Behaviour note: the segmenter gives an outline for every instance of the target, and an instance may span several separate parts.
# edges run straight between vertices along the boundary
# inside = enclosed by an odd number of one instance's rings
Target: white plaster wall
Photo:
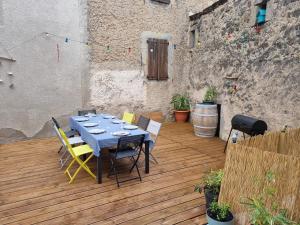
[[[70,41],[66,44],[64,39],[40,34],[46,32],[68,37],[72,39],[86,41],[87,39],[86,24],[86,2],[83,0],[76,1],[70,0],[59,1],[61,0],[2,0],[2,11],[0,29],[0,56],[6,56],[8,54],[16,60],[16,62],[0,59],[0,79],[4,81],[0,85],[0,128],[12,128],[22,132],[28,137],[33,136],[40,131],[46,122],[53,116],[58,117],[70,114],[82,106],[84,87],[84,76],[87,72],[88,65],[87,46],[79,43]],[[57,44],[59,45],[60,53],[60,60],[57,59]],[[6,74],[11,71],[14,75],[11,77]],[[8,87],[12,84],[14,84],[13,88]],[[7,54],[6,49],[11,49]],[[36,34],[37,38],[33,38]],[[28,42],[22,43],[27,40]]]

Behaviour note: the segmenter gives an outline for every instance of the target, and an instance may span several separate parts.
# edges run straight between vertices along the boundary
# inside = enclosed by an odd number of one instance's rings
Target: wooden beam
[[[206,14],[210,13],[220,6],[228,2],[228,0],[220,0],[214,3],[210,6],[206,8],[201,12],[191,15],[190,18],[191,21],[199,19],[200,17]]]

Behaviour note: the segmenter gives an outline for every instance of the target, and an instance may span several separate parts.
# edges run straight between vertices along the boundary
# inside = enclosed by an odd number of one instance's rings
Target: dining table
[[[83,141],[90,146],[93,150],[93,155],[97,158],[96,175],[97,183],[102,183],[103,164],[102,159],[102,150],[106,148],[113,148],[117,146],[119,140],[122,135],[130,136],[139,135],[144,135],[145,170],[145,173],[149,173],[150,170],[149,165],[149,160],[150,150],[153,146],[154,142],[152,141],[151,136],[148,132],[137,127],[135,127],[123,121],[112,115],[106,114],[88,114],[84,116],[72,116],[69,121],[71,129],[77,131],[80,135]],[[94,130],[102,132],[95,133]]]

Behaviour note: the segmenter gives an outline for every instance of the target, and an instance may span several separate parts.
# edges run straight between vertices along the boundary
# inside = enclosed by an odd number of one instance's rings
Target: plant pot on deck
[[[204,188],[204,192],[206,203],[206,209],[208,209],[211,203],[214,202],[218,202],[219,192],[216,193],[216,192],[209,189],[205,187]]]
[[[211,214],[209,210],[207,210],[206,216],[208,224],[211,225],[233,225],[234,223],[234,218],[232,214],[231,212],[230,215],[223,221],[219,221],[215,218],[213,218],[212,213]]]
[[[174,111],[175,115],[175,121],[178,122],[186,122],[188,119],[190,111]]]

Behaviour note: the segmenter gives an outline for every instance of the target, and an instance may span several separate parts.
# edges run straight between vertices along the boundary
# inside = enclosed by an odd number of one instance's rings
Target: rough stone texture
[[[70,39],[87,41],[86,16],[86,4],[85,0],[75,1],[70,0],[62,1],[55,0],[49,1],[42,1],[0,0],[0,56],[16,58],[16,62],[5,60],[0,58],[0,79],[4,81],[0,85],[0,128],[11,128],[16,131],[16,139],[18,139],[18,133],[22,133],[27,137],[32,137],[38,133],[44,125],[52,116],[71,115],[77,108],[81,108],[84,97],[84,82],[83,77],[87,74],[88,68],[87,46],[76,42],[65,43],[65,39],[51,36],[39,35],[43,32],[47,32],[69,37]],[[60,52],[60,61],[57,60],[57,44],[59,44]],[[14,76],[9,76],[7,72],[12,72]],[[13,139],[12,135],[9,140]]]
[[[296,35],[296,28],[300,23],[298,13],[300,6],[300,1],[281,1],[271,0],[272,12],[270,21],[266,23],[261,33],[257,34],[252,26],[251,19],[253,9],[249,0],[231,0],[211,13],[203,16],[197,21],[192,22],[192,25],[199,27],[200,31],[199,38],[200,42],[199,47],[186,51],[183,75],[186,79],[183,83],[195,101],[201,102],[207,85],[216,85],[220,95],[218,100],[222,105],[222,113],[221,136],[225,139],[228,133],[232,116],[239,113],[261,118],[267,122],[271,130],[280,130],[285,125],[296,127],[300,127],[300,57],[299,53],[300,47],[300,37]],[[238,91],[234,94],[228,93],[231,85],[236,85]],[[238,79],[226,79],[226,77],[233,77]]]
[[[131,111],[138,113],[145,111],[162,111],[166,117],[170,111],[170,100],[173,93],[180,91],[182,75],[179,72],[182,66],[182,52],[186,47],[185,37],[188,29],[188,13],[196,6],[200,8],[203,5],[197,1],[177,1],[173,0],[169,5],[159,3],[148,0],[142,1],[128,0],[120,1],[116,0],[108,1],[104,1],[88,0],[89,10],[89,19],[88,23],[89,31],[89,39],[91,43],[91,58],[90,85],[88,105],[95,107],[102,111],[107,111],[119,115],[124,111]],[[147,47],[146,40],[151,37],[154,38],[164,38],[169,40],[169,77],[168,81],[151,81],[147,80]],[[205,0],[203,4],[208,4]]]
[[[197,21],[189,22],[189,15],[203,10],[218,0],[171,0],[171,4],[166,5],[148,0],[141,1],[131,0],[117,0],[41,1],[0,0],[0,56],[17,58],[15,62],[0,59],[0,79],[4,81],[0,86],[0,120],[1,128],[10,128],[16,131],[8,134],[10,141],[17,132],[16,139],[23,133],[24,137],[44,137],[52,134],[49,120],[51,116],[58,117],[63,124],[67,124],[67,118],[81,108],[93,107],[100,111],[121,115],[125,110],[140,113],[148,111],[162,111],[167,118],[171,115],[170,100],[173,93],[188,91],[195,102],[201,101],[207,85],[216,85],[220,93],[218,101],[222,103],[221,134],[222,138],[226,138],[232,116],[237,113],[241,113],[263,118],[267,121],[271,129],[280,129],[286,124],[292,126],[300,126],[299,104],[300,98],[299,51],[300,33],[297,37],[296,29],[300,30],[299,11],[299,0],[270,0],[269,5],[272,9],[270,20],[259,35],[252,27],[254,11],[250,0],[232,0]],[[151,37],[156,38],[164,38],[169,40],[169,81],[147,81],[147,47],[146,40]],[[89,41],[89,50],[84,44],[72,43],[66,44],[63,39],[39,37],[7,52],[6,50],[44,31],[70,37],[76,40]],[[189,49],[190,30],[196,27],[200,28],[199,43],[196,48]],[[238,90],[236,94],[228,94],[229,86],[236,85]],[[60,62],[57,62],[56,43],[60,44]],[[14,76],[8,76],[6,72],[13,72]],[[234,77],[238,80],[227,79],[224,77]]]

